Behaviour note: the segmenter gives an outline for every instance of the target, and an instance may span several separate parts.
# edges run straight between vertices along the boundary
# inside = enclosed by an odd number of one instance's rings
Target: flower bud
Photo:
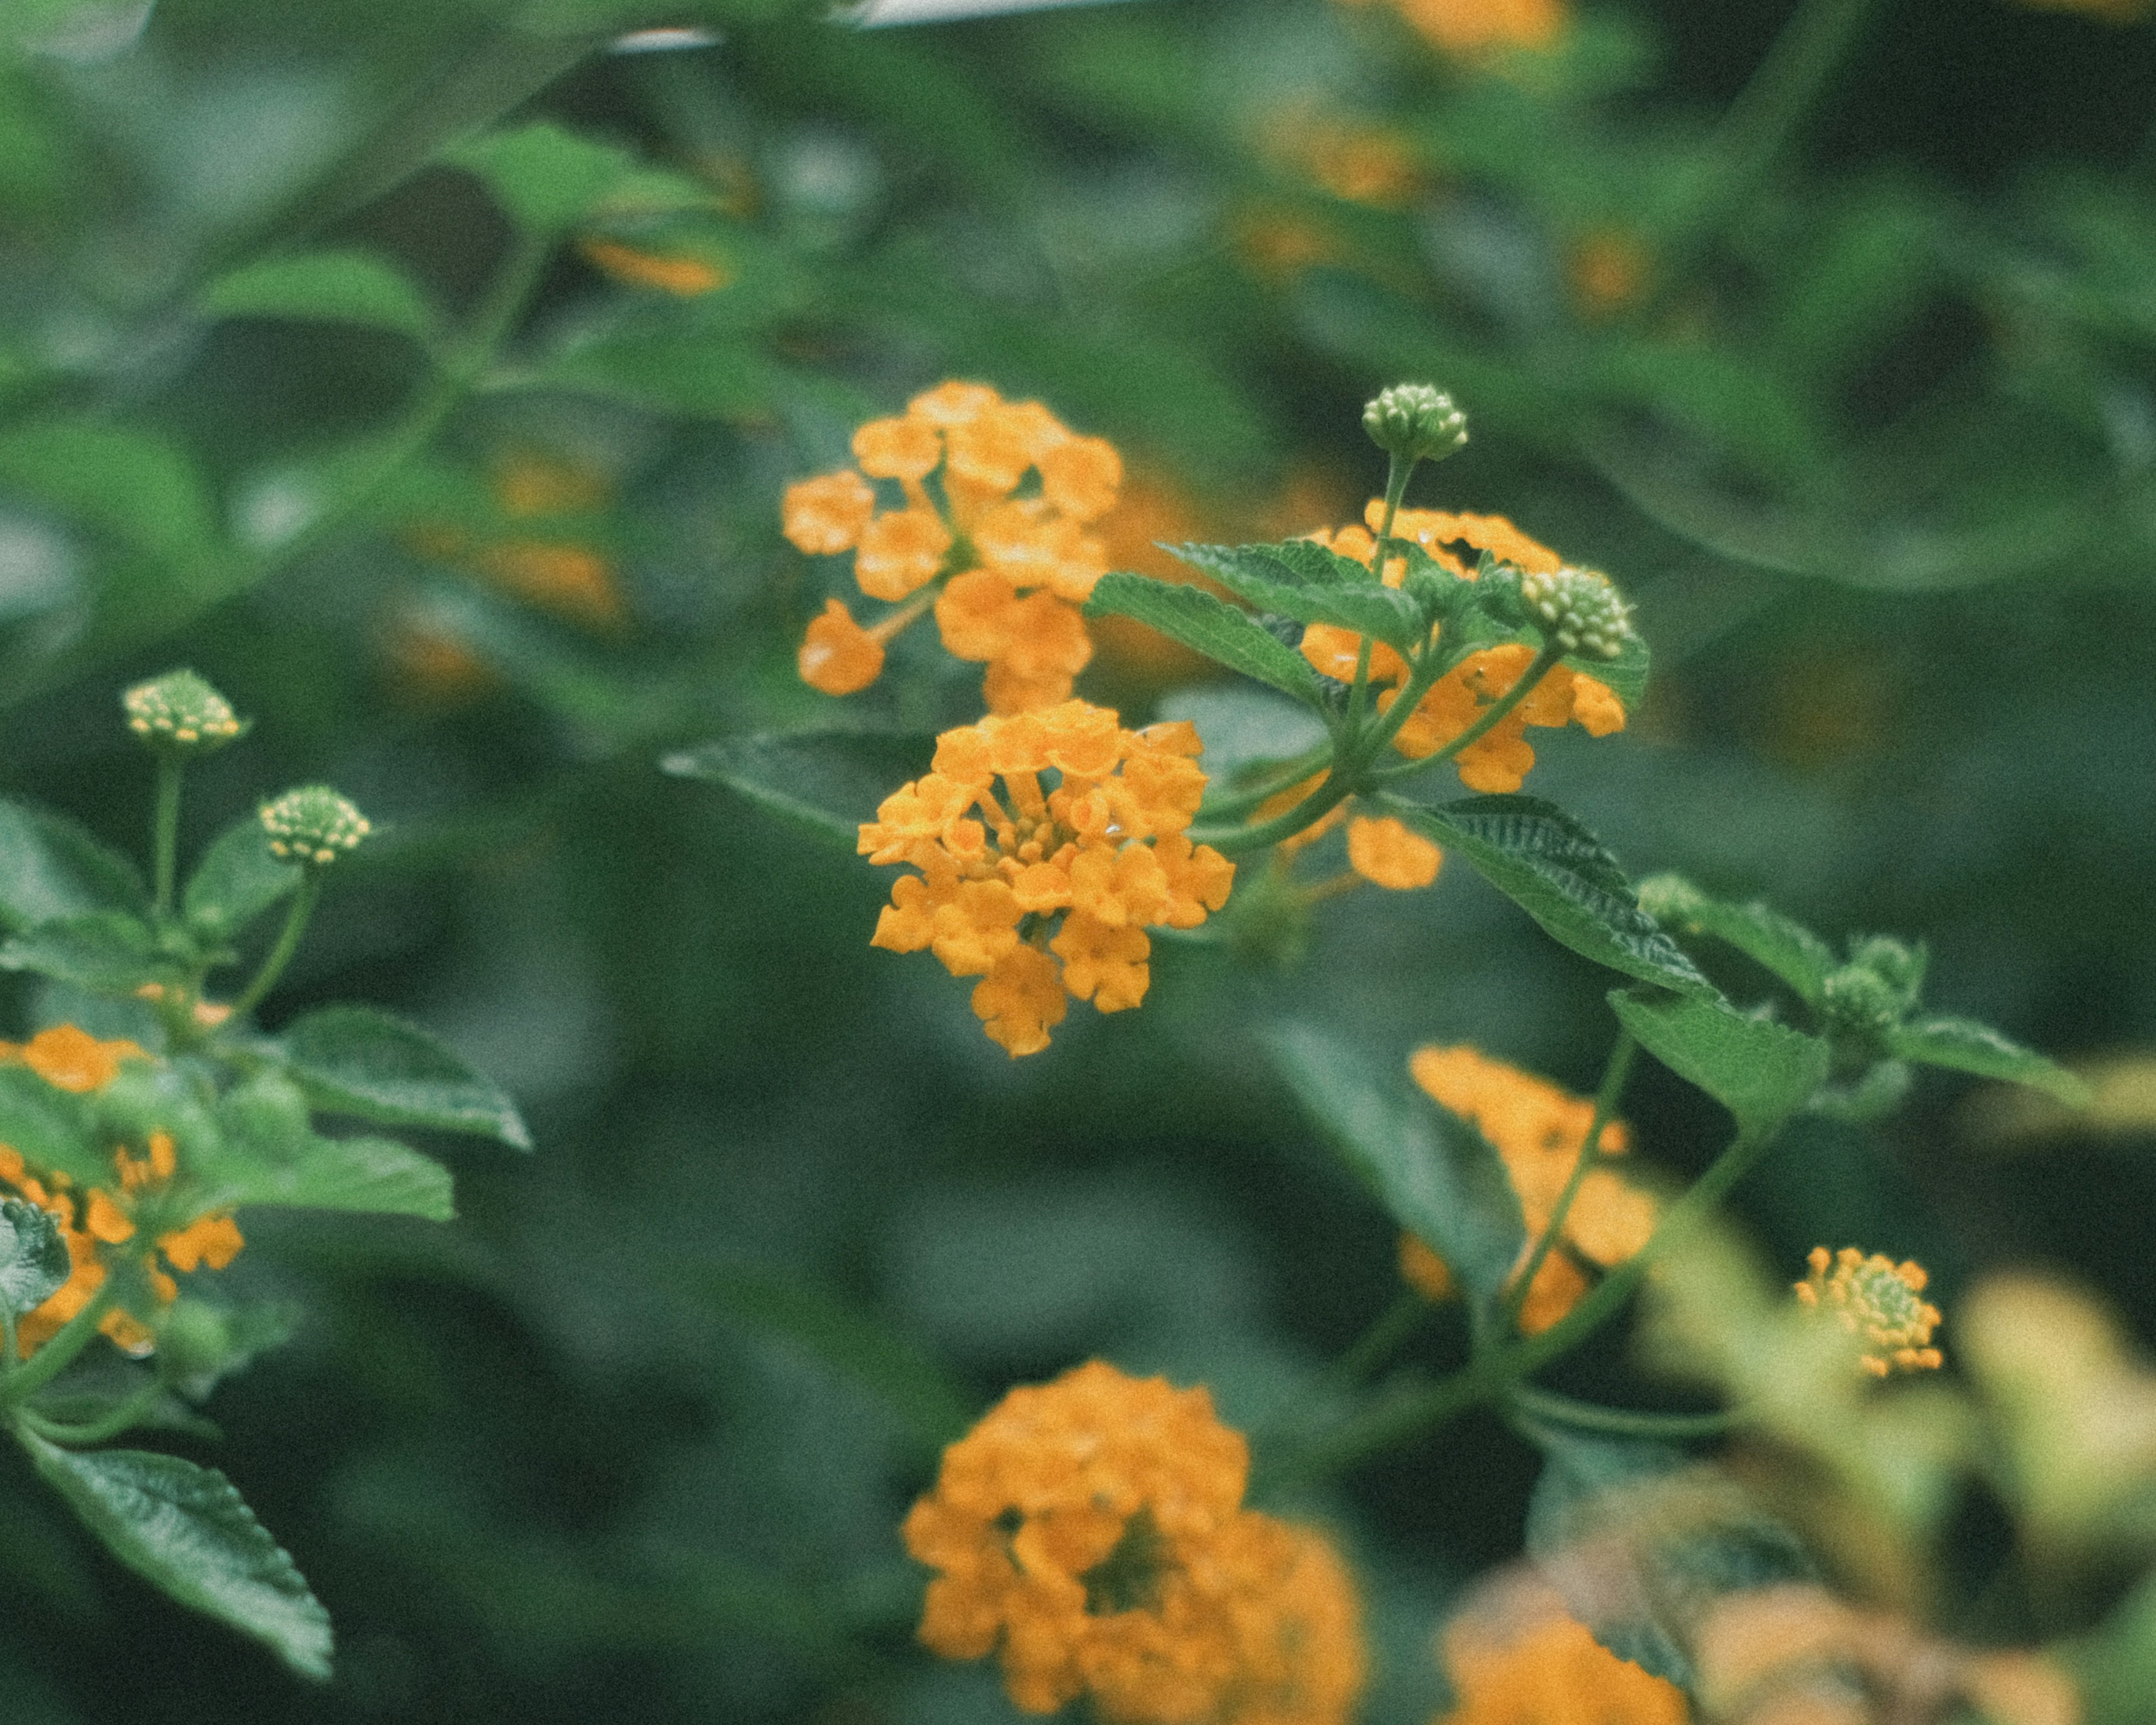
[[[1853,942],[1851,952],[1851,963],[1872,973],[1902,999],[1904,1008],[1913,1006],[1922,987],[1928,956],[1921,945],[1914,948],[1892,937],[1871,936]]]
[[[290,791],[262,807],[259,818],[269,837],[269,848],[278,858],[310,866],[324,866],[357,846],[371,832],[371,824],[352,802],[326,786],[310,786]]]
[[[1607,577],[1597,572],[1567,567],[1548,574],[1527,573],[1521,578],[1521,596],[1531,616],[1540,624],[1551,640],[1565,652],[1604,661],[1617,659],[1634,636],[1630,608]]]
[[[1410,462],[1442,459],[1464,447],[1468,439],[1465,418],[1447,394],[1428,384],[1399,383],[1386,388],[1367,404],[1362,421],[1366,432],[1380,449]]]
[[[165,1309],[157,1326],[157,1348],[167,1373],[174,1379],[214,1378],[232,1360],[236,1351],[230,1323],[223,1312],[203,1302],[183,1296]]]
[[[192,670],[178,670],[133,686],[121,696],[129,729],[151,750],[180,756],[211,752],[239,737],[247,728],[223,695]]]
[[[1902,993],[1870,968],[1853,963],[1827,975],[1821,986],[1821,1008],[1832,1029],[1866,1037],[1881,1035],[1900,1020],[1908,1004]]]

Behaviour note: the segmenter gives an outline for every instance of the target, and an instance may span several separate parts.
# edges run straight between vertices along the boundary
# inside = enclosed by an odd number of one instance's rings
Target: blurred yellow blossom
[[[1861,1346],[1858,1361],[1864,1370],[1881,1378],[1896,1370],[1936,1369],[1943,1363],[1940,1351],[1928,1343],[1942,1317],[1937,1307],[1918,1298],[1928,1282],[1926,1271],[1912,1260],[1897,1265],[1881,1254],[1865,1255],[1852,1246],[1833,1255],[1823,1245],[1810,1253],[1808,1277],[1794,1286],[1802,1306],[1831,1317]]]
[[[1433,1725],[1686,1725],[1691,1717],[1682,1691],[1602,1646],[1586,1627],[1569,1615],[1554,1589],[1535,1583],[1518,1582],[1487,1591],[1476,1607],[1455,1618],[1442,1635],[1443,1660],[1456,1695],[1455,1705]]]

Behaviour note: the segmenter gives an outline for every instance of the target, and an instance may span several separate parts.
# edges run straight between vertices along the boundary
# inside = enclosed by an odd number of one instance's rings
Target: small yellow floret
[[[1356,817],[1348,822],[1347,837],[1348,860],[1356,874],[1380,886],[1399,891],[1430,886],[1436,879],[1444,857],[1441,848],[1394,817]]]
[[[649,288],[684,298],[700,296],[727,286],[734,278],[732,270],[708,257],[684,253],[653,252],[606,239],[588,238],[579,242],[578,249],[586,259],[609,276],[629,285]]]
[[[1897,1265],[1881,1254],[1865,1255],[1852,1246],[1833,1254],[1822,1245],[1809,1254],[1809,1276],[1794,1285],[1795,1296],[1804,1307],[1830,1315],[1861,1345],[1859,1363],[1866,1372],[1882,1378],[1896,1370],[1936,1369],[1943,1363],[1940,1350],[1928,1344],[1943,1317],[1938,1308],[1919,1297],[1928,1284],[1928,1273],[1912,1260]]]

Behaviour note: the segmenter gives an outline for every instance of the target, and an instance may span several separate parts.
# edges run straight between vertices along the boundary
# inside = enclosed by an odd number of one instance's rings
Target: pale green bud
[[[326,865],[356,847],[371,832],[371,824],[352,802],[326,786],[310,786],[290,791],[262,807],[259,815],[273,854],[283,860],[310,866]]]
[[[224,696],[192,670],[177,670],[133,686],[123,693],[122,702],[130,730],[154,752],[181,754],[203,754],[216,750],[239,737],[246,728]]]
[[[1446,393],[1428,384],[1401,383],[1387,388],[1367,404],[1363,418],[1363,428],[1375,444],[1390,454],[1412,461],[1443,459],[1462,448],[1468,441],[1466,418]]]
[[[1563,567],[1550,574],[1524,574],[1521,580],[1521,596],[1531,616],[1540,624],[1548,638],[1565,653],[1604,660],[1616,660],[1634,635],[1630,608],[1606,576],[1594,571]]]

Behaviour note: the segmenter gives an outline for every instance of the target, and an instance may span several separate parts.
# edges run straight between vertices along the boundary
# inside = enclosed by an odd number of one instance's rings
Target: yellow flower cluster
[[[1528,726],[1555,727],[1575,721],[1597,737],[1624,729],[1627,716],[1614,692],[1599,680],[1560,663],[1502,720],[1455,757],[1460,778],[1471,789],[1488,793],[1517,792],[1536,757],[1524,735]],[[1409,758],[1424,758],[1445,747],[1471,727],[1486,708],[1509,692],[1535,657],[1530,648],[1515,642],[1472,654],[1432,685],[1394,737],[1394,747]],[[1514,564],[1527,575],[1553,574],[1564,565],[1559,557],[1500,517],[1402,509],[1395,518],[1393,538],[1414,542],[1452,572],[1471,579],[1476,567],[1446,547],[1459,543]],[[1335,625],[1313,624],[1304,631],[1302,654],[1318,671],[1342,681],[1353,678],[1363,638]],[[1370,675],[1380,711],[1389,711],[1408,670],[1400,655],[1383,643],[1373,643]],[[1309,536],[1341,555],[1369,565],[1375,557],[1374,531],[1352,526]],[[1380,576],[1386,584],[1398,587],[1405,576],[1404,559],[1390,558]],[[1365,512],[1372,531],[1383,521],[1382,500],[1373,500]]]
[[[1449,1625],[1443,1636],[1444,1659],[1456,1693],[1456,1705],[1433,1725],[1686,1725],[1691,1717],[1681,1690],[1601,1645],[1585,1626],[1567,1613],[1553,1591],[1530,1586],[1506,1591],[1502,1615],[1486,1609],[1463,1615]]]
[[[1122,728],[1115,711],[1071,701],[1041,711],[998,716],[941,735],[930,773],[891,795],[860,832],[858,850],[876,864],[906,864],[920,871],[896,880],[871,943],[901,953],[931,949],[952,976],[980,978],[971,1002],[989,1035],[1014,1057],[1045,1048],[1071,995],[1109,1013],[1138,1005],[1149,985],[1147,926],[1193,928],[1227,901],[1235,865],[1208,845],[1193,845],[1184,833],[1199,806],[1207,779],[1194,758],[1203,747],[1188,723],[1158,724],[1137,733]]]
[[[99,1245],[121,1246],[137,1238],[139,1215],[167,1212],[169,1187],[178,1170],[176,1147],[169,1134],[150,1133],[143,1158],[114,1151],[115,1183],[76,1190],[64,1173],[33,1168],[16,1148],[0,1143],[0,1183],[55,1217],[67,1245],[73,1269],[67,1283],[18,1322],[18,1345],[26,1358],[86,1306],[107,1278],[108,1266],[99,1256]],[[0,1058],[19,1061],[54,1087],[80,1095],[101,1089],[117,1076],[123,1061],[151,1058],[130,1040],[100,1041],[71,1024],[43,1030],[23,1045],[0,1044]],[[157,1262],[157,1254],[180,1273],[226,1267],[244,1243],[230,1213],[212,1210],[161,1232],[141,1260],[154,1296],[162,1304],[177,1298],[177,1285]],[[100,1330],[125,1351],[138,1355],[151,1352],[154,1337],[140,1319],[116,1308],[104,1317]]]
[[[1409,1061],[1414,1081],[1440,1106],[1472,1122],[1498,1153],[1521,1200],[1529,1252],[1544,1230],[1583,1151],[1594,1115],[1594,1104],[1547,1081],[1484,1055],[1469,1045],[1418,1049]],[[1589,1286],[1583,1266],[1611,1268],[1641,1249],[1656,1226],[1656,1201],[1605,1168],[1587,1173],[1567,1214],[1558,1247],[1548,1253],[1530,1286],[1519,1317],[1522,1330],[1532,1334],[1554,1325],[1578,1302]],[[1452,1292],[1451,1271],[1426,1245],[1409,1236],[1401,1243],[1402,1273],[1409,1284],[1436,1300]],[[1623,1154],[1629,1144],[1621,1122],[1605,1122],[1597,1148],[1604,1157]]]
[[[809,625],[798,655],[802,678],[828,695],[853,694],[880,675],[886,643],[932,604],[945,647],[959,659],[986,664],[983,695],[990,711],[1005,715],[1064,701],[1093,649],[1079,609],[1108,565],[1101,541],[1086,529],[1114,506],[1123,474],[1120,456],[1105,439],[1074,434],[1039,402],[1007,402],[987,385],[949,381],[912,399],[904,414],[865,423],[852,438],[857,465],[788,485],[782,510],[786,538],[814,555],[854,552],[855,581],[865,595],[897,607],[866,628],[835,598]],[[882,510],[872,480],[897,488],[902,505]]]
[[[1938,1309],[1919,1297],[1928,1284],[1928,1273],[1912,1260],[1897,1265],[1881,1254],[1865,1255],[1853,1246],[1832,1255],[1822,1245],[1809,1254],[1809,1276],[1794,1286],[1798,1300],[1807,1308],[1831,1315],[1846,1332],[1861,1343],[1861,1365],[1871,1374],[1883,1378],[1894,1370],[1936,1369],[1943,1363],[1940,1350],[1928,1344],[1942,1316]]]
[[[1026,1712],[1046,1713],[1084,1694],[1108,1725],[1342,1725],[1364,1681],[1364,1660],[1355,1589],[1344,1565],[1321,1534],[1242,1508],[1249,1456],[1245,1439],[1218,1420],[1204,1389],[1176,1390],[1161,1378],[1138,1379],[1093,1360],[1044,1385],[1015,1389],[945,1455],[935,1489],[914,1505],[901,1530],[909,1552],[937,1573],[927,1589],[920,1639],[938,1655],[959,1660],[999,1656],[1011,1701]]]

